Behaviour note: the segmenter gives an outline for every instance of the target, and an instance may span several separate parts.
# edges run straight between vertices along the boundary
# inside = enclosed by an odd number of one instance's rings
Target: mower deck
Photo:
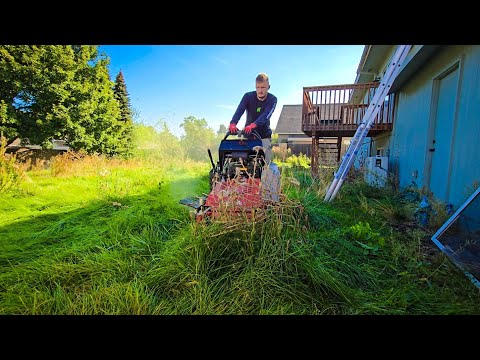
[[[253,209],[262,207],[264,202],[260,194],[260,178],[241,178],[215,183],[211,191],[205,201],[205,206],[210,208],[212,214],[214,217],[216,212],[249,212]]]

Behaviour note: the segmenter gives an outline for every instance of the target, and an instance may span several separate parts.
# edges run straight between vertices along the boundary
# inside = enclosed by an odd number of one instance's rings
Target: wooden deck
[[[324,86],[314,87],[304,87],[303,92],[302,121],[302,131],[309,136],[330,137],[352,137],[355,133],[367,110],[379,84],[377,81],[372,83],[343,85]],[[394,94],[390,94],[386,98],[370,129],[369,134],[374,136],[387,131],[391,131],[393,127],[394,115]]]

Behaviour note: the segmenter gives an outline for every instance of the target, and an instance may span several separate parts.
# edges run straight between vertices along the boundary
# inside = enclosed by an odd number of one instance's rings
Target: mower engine
[[[219,171],[222,176],[223,180],[241,177],[247,177],[260,178],[262,167],[264,164],[264,155],[261,145],[250,148],[253,144],[242,143],[240,139],[237,144],[236,142],[227,144],[223,149],[220,149],[220,159],[223,159],[223,163],[220,167]],[[249,147],[249,149],[245,150],[236,148],[236,147],[244,146]]]

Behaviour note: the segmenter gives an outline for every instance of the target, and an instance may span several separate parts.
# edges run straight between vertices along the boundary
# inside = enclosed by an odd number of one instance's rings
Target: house
[[[278,144],[287,148],[290,148],[292,153],[297,155],[300,153],[306,154],[307,156],[311,156],[311,139],[302,131],[301,122],[301,116],[302,105],[283,105],[274,133],[278,135]]]
[[[476,149],[480,143],[480,122],[477,117],[480,112],[480,45],[413,45],[410,50],[369,132],[362,149],[369,156],[380,155],[388,158],[388,171],[396,178],[400,188],[405,188],[413,183],[427,191],[436,199],[457,208],[473,193],[480,183],[480,163]],[[355,84],[343,86],[328,86],[304,88],[304,96],[302,112],[302,129],[305,134],[317,139],[323,136],[345,136],[354,134],[362,117],[386,70],[396,49],[397,45],[366,45],[359,64]],[[340,109],[340,122],[327,127],[321,124],[322,116],[317,114],[318,98],[332,91],[337,93],[333,96],[335,105]]]
[[[278,140],[279,146],[291,150],[292,154],[298,155],[301,153],[311,157],[312,155],[312,138],[302,131],[302,104],[297,105],[283,105],[274,133],[278,135]],[[322,159],[322,163],[325,162],[330,163],[338,161],[340,157],[345,151],[348,143],[344,140],[340,153],[338,150],[337,137],[323,137],[319,139],[318,156]]]
[[[36,150],[40,150],[43,148],[39,145],[23,144],[21,138],[17,138],[9,144],[6,148],[6,153],[12,152],[12,153],[20,151]],[[61,152],[68,151],[69,147],[66,145],[66,141],[62,140],[52,140],[52,146],[51,150],[57,152]]]
[[[39,145],[26,144],[22,143],[21,139],[17,138],[6,147],[5,151],[8,153],[15,154],[17,159],[25,162],[28,158],[32,161],[36,161],[38,159],[42,159],[47,160],[55,156],[63,153],[69,150],[69,148],[64,140],[52,140],[52,148],[48,149],[44,149]]]

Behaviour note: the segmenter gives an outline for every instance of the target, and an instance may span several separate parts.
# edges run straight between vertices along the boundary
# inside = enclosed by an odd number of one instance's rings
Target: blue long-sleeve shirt
[[[245,111],[246,111],[246,120],[245,127],[255,122],[257,126],[255,130],[263,138],[271,138],[272,132],[270,125],[270,119],[275,109],[277,103],[277,99],[272,93],[268,93],[266,98],[263,102],[257,98],[256,91],[252,91],[244,94],[230,123],[235,123],[236,125]]]

